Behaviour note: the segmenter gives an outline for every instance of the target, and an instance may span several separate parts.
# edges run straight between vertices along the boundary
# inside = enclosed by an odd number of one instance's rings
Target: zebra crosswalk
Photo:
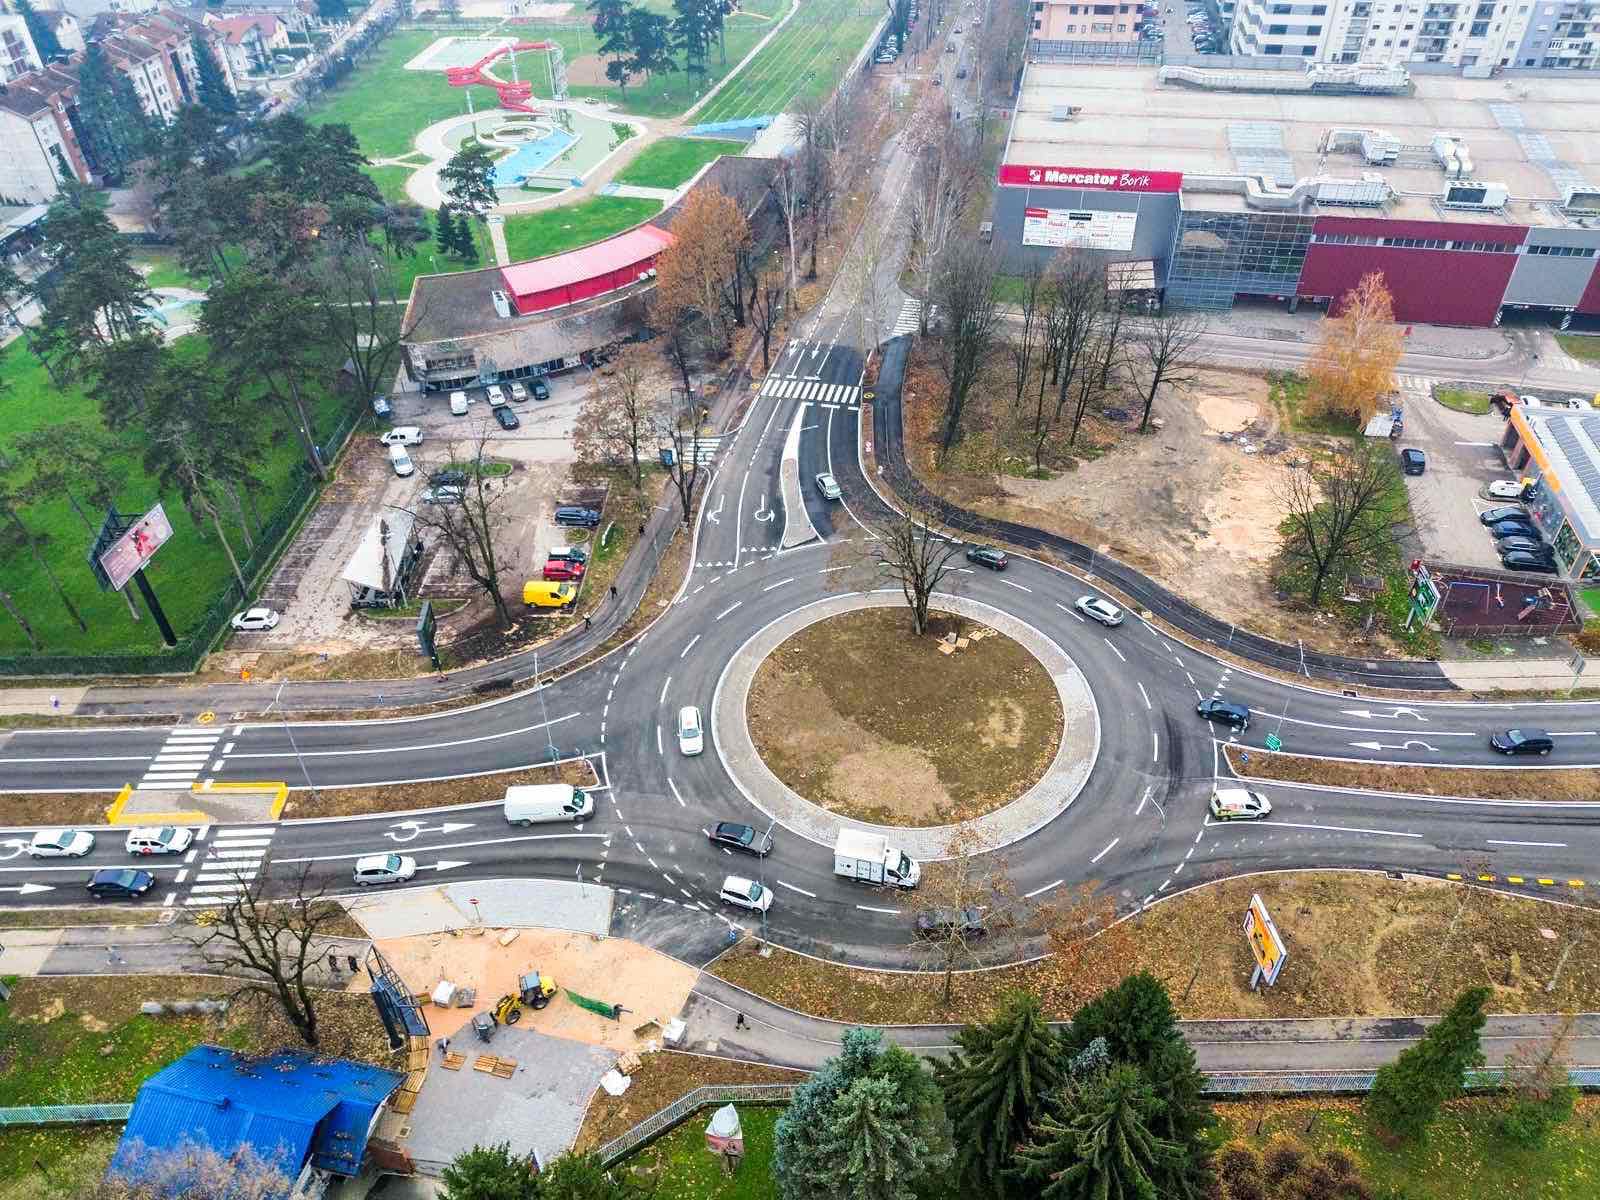
[[[1430,396],[1435,380],[1427,377],[1405,374],[1395,376],[1398,389],[1404,393],[1417,396]]]
[[[210,760],[221,734],[207,729],[179,726],[170,733],[137,785],[137,789],[184,789],[192,785]]]
[[[208,828],[214,833],[208,844],[198,844],[192,870],[188,864],[175,882],[190,885],[182,902],[187,906],[201,906],[225,903],[230,897],[248,889],[263,869],[277,828],[272,826],[250,827],[221,826]],[[205,840],[207,829],[202,829],[196,843]]]
[[[922,301],[909,297],[903,302],[901,310],[892,329],[893,337],[916,332],[920,329],[923,305]],[[936,306],[929,309],[930,322],[936,312]]]
[[[761,395],[781,399],[795,399],[812,402],[825,407],[854,408],[859,407],[860,389],[855,385],[823,383],[819,381],[793,377],[772,376],[768,378],[761,388]]]

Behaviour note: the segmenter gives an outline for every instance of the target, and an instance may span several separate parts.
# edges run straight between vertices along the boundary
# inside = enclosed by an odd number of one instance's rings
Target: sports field
[[[801,0],[799,11],[729,85],[694,116],[698,125],[782,113],[799,95],[821,95],[831,91],[846,68],[856,56],[884,14],[884,7],[864,0]]]

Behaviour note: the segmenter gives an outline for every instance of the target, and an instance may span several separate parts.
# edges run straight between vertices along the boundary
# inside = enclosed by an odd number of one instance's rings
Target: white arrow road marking
[[[718,496],[717,508],[713,511],[707,511],[705,514],[707,520],[714,524],[720,524],[720,514],[723,508],[725,500],[725,494]]]
[[[12,838],[0,843],[4,848],[6,852],[0,854],[0,861],[8,860],[20,856],[24,851],[26,843],[23,839]]]
[[[14,892],[20,895],[27,895],[54,890],[53,885],[46,885],[30,883],[25,883],[19,886],[9,887],[0,887],[0,892]]]
[[[396,829],[401,832],[389,831],[384,835],[390,839],[401,843],[410,842],[422,834],[435,833],[445,835],[474,827],[472,823],[447,822],[435,827],[426,827],[414,819],[396,823]]]
[[[1396,749],[1407,750],[1420,748],[1435,753],[1439,752],[1438,748],[1420,740],[1410,739],[1402,743],[1393,745],[1376,742],[1352,742],[1348,744],[1353,747],[1366,749],[1374,751],[1389,749]]]
[[[775,518],[775,511],[766,506],[766,497],[763,497],[758,508],[753,515],[753,519],[759,522],[772,522]]]
[[[1395,707],[1391,713],[1379,713],[1375,714],[1369,709],[1340,709],[1341,713],[1365,719],[1372,719],[1375,715],[1380,719],[1396,719],[1403,715],[1409,716],[1426,723],[1428,719],[1415,709],[1406,707]]]
[[[428,864],[419,868],[419,870],[427,870],[442,871],[470,865],[467,861],[442,860],[436,863]]]

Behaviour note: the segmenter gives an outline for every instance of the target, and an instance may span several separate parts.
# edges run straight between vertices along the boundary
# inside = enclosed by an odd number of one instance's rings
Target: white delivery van
[[[1242,819],[1260,819],[1269,816],[1272,810],[1271,802],[1259,792],[1242,788],[1220,788],[1215,790],[1210,803],[1210,811],[1213,817],[1219,820]]]
[[[504,800],[504,816],[509,823],[527,826],[537,822],[576,821],[589,817],[594,811],[594,800],[582,790],[566,784],[514,786],[507,789]]]
[[[389,460],[397,476],[407,477],[413,474],[414,466],[404,445],[400,444],[389,444],[388,449]]]

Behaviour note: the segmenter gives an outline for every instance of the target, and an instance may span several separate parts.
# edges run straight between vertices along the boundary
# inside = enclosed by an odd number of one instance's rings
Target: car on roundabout
[[[743,877],[730,875],[724,879],[719,894],[719,899],[723,902],[752,911],[764,913],[770,909],[773,901],[772,891],[756,881]]]
[[[1220,788],[1214,791],[1209,806],[1210,815],[1218,821],[1264,819],[1272,813],[1272,803],[1262,794],[1246,788]]]
[[[759,830],[747,824],[723,821],[715,824],[708,833],[708,839],[714,845],[760,857],[766,856],[774,846],[770,832]]]
[[[1079,613],[1107,627],[1116,627],[1123,623],[1125,616],[1120,608],[1097,596],[1087,595],[1075,600],[1074,607]]]
[[[697,706],[683,706],[679,712],[677,722],[677,735],[680,752],[687,757],[702,754],[704,747],[704,737],[700,711]]]
[[[1200,700],[1196,707],[1197,714],[1208,720],[1226,725],[1242,732],[1248,729],[1251,714],[1247,706],[1212,697]]]
[[[996,548],[987,546],[973,546],[967,550],[965,556],[967,560],[997,571],[1005,570],[1009,561],[1008,556],[1002,551]]]

